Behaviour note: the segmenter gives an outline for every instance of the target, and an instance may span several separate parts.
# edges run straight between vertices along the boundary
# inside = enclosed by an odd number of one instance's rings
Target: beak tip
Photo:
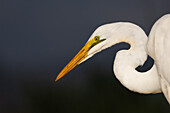
[[[57,78],[56,80],[53,82],[57,82]]]
[[[63,77],[64,76],[60,76],[58,75],[55,80],[56,83],[59,79]]]
[[[58,76],[55,80],[56,83],[59,79]]]

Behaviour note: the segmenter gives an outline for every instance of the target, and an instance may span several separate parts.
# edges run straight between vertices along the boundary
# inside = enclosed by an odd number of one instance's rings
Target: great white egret
[[[103,25],[97,28],[91,36],[85,45],[78,53],[64,68],[59,74],[56,79],[56,81],[58,80],[70,71],[77,65],[85,61],[91,57],[95,54],[111,46],[121,42],[125,42],[130,44],[130,50],[122,50],[117,52],[114,63],[113,70],[117,79],[127,88],[132,91],[145,94],[164,92],[163,93],[170,104],[170,46],[170,14],[168,14],[159,19],[154,25],[149,35],[149,41],[144,31],[138,26],[134,24],[127,22],[120,22],[108,24]],[[151,69],[146,72],[139,72],[135,69],[140,65],[143,65],[147,58],[148,54],[154,59],[155,63]]]

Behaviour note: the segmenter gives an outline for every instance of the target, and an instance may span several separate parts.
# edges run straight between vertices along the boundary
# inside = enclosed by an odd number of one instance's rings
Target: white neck
[[[125,42],[129,43],[131,46],[132,47],[128,50],[122,50],[117,53],[116,56],[114,63],[114,72],[117,78],[124,86],[133,91],[141,93],[157,93],[161,91],[160,89],[160,85],[159,78],[155,64],[149,71],[145,72],[139,72],[135,70],[136,67],[140,65],[143,65],[147,58],[146,48],[147,38],[147,37],[143,30],[139,27],[133,24],[127,23],[117,23],[111,27],[115,30],[111,33],[115,35],[109,39],[110,43],[111,44],[107,46],[110,46],[116,44],[116,43]]]

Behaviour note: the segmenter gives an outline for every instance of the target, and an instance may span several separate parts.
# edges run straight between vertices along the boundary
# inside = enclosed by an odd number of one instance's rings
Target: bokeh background
[[[163,94],[146,95],[135,93],[130,91],[120,84],[118,80],[116,79],[112,70],[114,57],[116,52],[121,49],[128,49],[129,45],[123,43],[112,47],[96,55],[86,62],[77,67],[56,83],[54,81],[57,75],[61,70],[83,46],[95,29],[102,24],[120,21],[128,21],[136,24],[143,28],[147,35],[155,21],[163,15],[169,13],[170,13],[170,0],[1,0],[0,3],[0,113],[111,113],[115,112],[121,113],[125,112],[130,113],[166,113],[170,112],[169,106]],[[138,68],[139,71],[145,71],[152,67],[153,60],[149,58],[143,67]]]

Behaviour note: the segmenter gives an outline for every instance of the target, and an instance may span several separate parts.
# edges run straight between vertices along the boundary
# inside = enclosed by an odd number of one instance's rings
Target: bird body
[[[165,96],[169,103],[170,103],[170,14],[167,14],[159,19],[153,26],[149,35],[149,38],[147,46],[148,50],[148,54],[154,59],[156,65],[160,78],[160,80],[161,88]]]
[[[56,79],[56,81],[58,80],[70,71],[77,65],[85,61],[90,58],[95,54],[101,51],[118,43],[123,42],[129,43],[131,47],[129,50],[122,50],[117,52],[114,63],[113,70],[117,79],[127,88],[135,92],[147,94],[152,93],[158,93],[162,91],[169,102],[170,94],[170,89],[169,85],[170,81],[170,70],[169,68],[170,60],[167,58],[170,57],[170,50],[169,52],[170,45],[168,45],[170,42],[170,33],[168,32],[170,25],[170,16],[166,15],[157,21],[153,27],[149,36],[150,38],[148,43],[148,38],[143,30],[138,26],[134,24],[127,22],[120,22],[108,24],[103,25],[96,29],[89,39],[85,45],[79,52],[64,68],[59,74]],[[143,65],[147,58],[148,54],[155,59],[155,63],[151,69],[146,72],[138,72],[136,69],[137,66]]]

